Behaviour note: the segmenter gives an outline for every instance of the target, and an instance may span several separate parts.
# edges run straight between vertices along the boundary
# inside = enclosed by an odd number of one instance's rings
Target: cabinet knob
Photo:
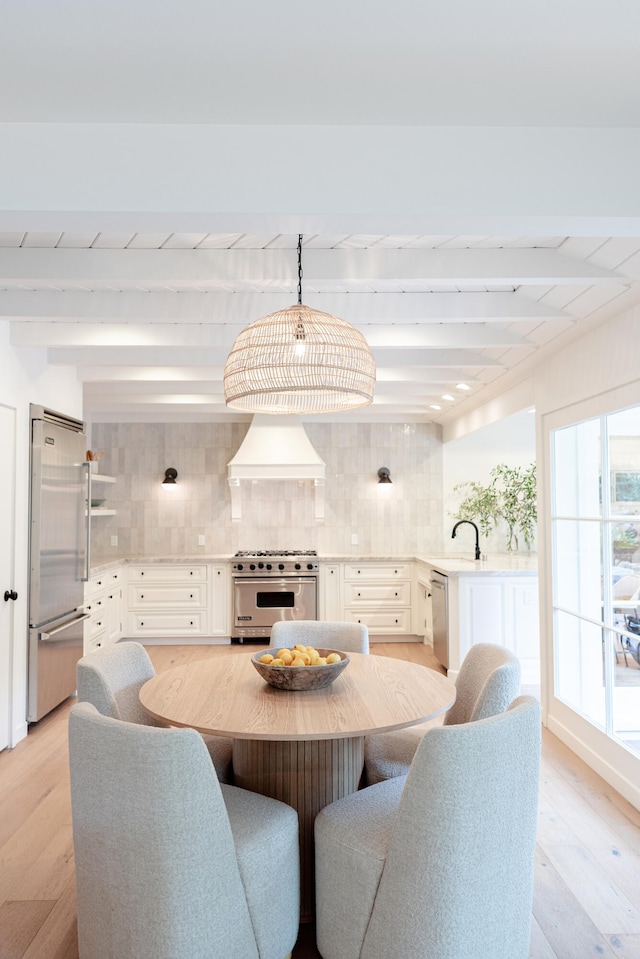
[[[140,598],[142,599],[144,598],[144,594],[140,594]]]
[[[358,592],[357,595],[359,597],[362,595],[360,594],[362,593]]]
[[[190,576],[193,576],[193,571],[190,571]]]
[[[394,594],[397,598],[398,594],[397,592],[396,592]]]
[[[141,571],[140,574],[142,576],[144,576],[144,571]]]
[[[190,598],[193,598],[193,594],[190,594]]]

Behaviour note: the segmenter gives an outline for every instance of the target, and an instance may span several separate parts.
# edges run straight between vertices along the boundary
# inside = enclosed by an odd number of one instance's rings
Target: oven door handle
[[[234,577],[234,585],[237,586],[243,583],[253,586],[269,585],[274,586],[280,585],[309,584],[314,585],[317,581],[317,576],[310,576],[293,575],[282,577],[265,577],[261,578],[253,577]]]

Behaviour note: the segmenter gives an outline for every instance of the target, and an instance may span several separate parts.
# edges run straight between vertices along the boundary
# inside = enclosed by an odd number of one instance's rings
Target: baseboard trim
[[[549,716],[547,725],[550,731],[555,735],[599,775],[636,808],[640,811],[640,787],[629,778],[595,750],[581,739],[570,729],[556,718]],[[620,750],[625,748],[619,745]]]

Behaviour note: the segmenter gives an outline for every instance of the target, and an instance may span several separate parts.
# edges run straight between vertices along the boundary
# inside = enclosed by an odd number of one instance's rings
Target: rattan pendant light
[[[254,412],[280,414],[304,414],[330,412],[353,409],[372,403],[375,379],[375,362],[365,338],[348,322],[302,304],[302,234],[298,239],[298,304],[264,317],[247,326],[238,336],[228,356],[224,371],[224,389],[226,404],[232,408]]]

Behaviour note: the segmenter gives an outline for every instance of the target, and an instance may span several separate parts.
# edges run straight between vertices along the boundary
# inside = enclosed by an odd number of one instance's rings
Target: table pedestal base
[[[312,919],[315,913],[314,843],[313,831],[315,816],[324,806],[358,789],[364,762],[364,737],[327,740],[293,741],[233,740],[234,785],[283,801],[297,810],[299,816],[301,871],[301,917],[302,921]]]

